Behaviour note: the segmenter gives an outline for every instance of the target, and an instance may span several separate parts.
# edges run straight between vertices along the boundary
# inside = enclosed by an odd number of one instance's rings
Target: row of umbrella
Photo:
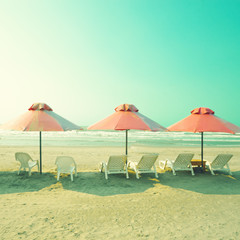
[[[239,127],[216,116],[212,110],[208,108],[202,108],[204,107],[197,108],[191,111],[191,115],[167,128],[160,125],[154,121],[143,115],[139,111],[133,104],[122,104],[115,108],[115,113],[89,127],[88,130],[115,130],[126,131],[126,146],[125,153],[128,154],[128,131],[131,129],[137,130],[160,131],[181,131],[186,132],[201,133],[201,153],[202,167],[203,165],[203,132],[222,132],[234,134],[236,133],[240,133],[240,129]],[[46,103],[34,103],[27,111],[16,119],[0,126],[1,129],[25,131],[39,131],[40,163],[40,173],[42,173],[42,131],[56,131],[79,130],[83,130],[80,126],[76,125],[55,113],[53,111]]]

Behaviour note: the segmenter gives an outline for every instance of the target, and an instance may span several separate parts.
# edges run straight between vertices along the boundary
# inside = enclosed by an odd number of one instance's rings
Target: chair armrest
[[[167,164],[167,160],[160,160],[159,163],[159,168],[163,170],[164,170]]]
[[[30,161],[38,163],[39,161],[40,160],[35,160],[31,159]]]
[[[103,162],[100,162],[99,165],[99,171],[102,172],[103,170]]]
[[[163,160],[161,161],[165,163],[165,167],[171,167],[171,169],[174,163],[175,162],[169,159],[165,159],[167,160]],[[160,166],[160,161],[159,163],[159,168]]]
[[[206,167],[207,166],[211,165],[211,162],[206,160],[205,159],[206,163]]]
[[[75,170],[75,177],[77,177],[77,166],[76,162],[74,162]]]
[[[136,167],[138,163],[137,162],[129,161],[128,162],[128,167],[131,168],[136,168]]]
[[[32,167],[37,166],[39,166],[39,161],[37,160],[32,160],[28,162],[28,166],[32,168]]]
[[[77,170],[77,166],[76,162],[74,162],[75,170],[76,172]]]

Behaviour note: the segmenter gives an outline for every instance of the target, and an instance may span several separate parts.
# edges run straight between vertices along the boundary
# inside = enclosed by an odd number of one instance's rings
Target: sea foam
[[[42,132],[42,144],[45,146],[125,146],[125,131],[85,131],[48,132]],[[158,132],[144,131],[130,130],[128,134],[128,141],[129,145],[165,146],[199,146],[201,139],[201,133],[172,132]],[[12,131],[0,130],[0,146],[39,146],[39,132],[32,132]],[[204,146],[227,146],[229,147],[240,146],[240,134],[235,134],[235,135],[224,133],[204,133]]]

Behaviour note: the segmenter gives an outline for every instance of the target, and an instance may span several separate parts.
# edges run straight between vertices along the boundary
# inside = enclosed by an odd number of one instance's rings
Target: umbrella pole
[[[40,174],[42,174],[42,152],[41,139],[41,130],[39,133],[40,140],[40,144],[39,142],[40,146],[40,150],[39,148],[40,154]]]
[[[126,130],[126,155],[128,155],[128,130]]]
[[[128,153],[128,130],[126,130],[126,153],[125,151],[127,157]],[[126,170],[128,167],[128,158],[126,161]]]
[[[203,132],[201,132],[201,161],[202,171],[204,171],[203,164]]]

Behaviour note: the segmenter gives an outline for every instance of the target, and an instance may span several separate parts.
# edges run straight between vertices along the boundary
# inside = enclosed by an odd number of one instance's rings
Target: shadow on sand
[[[29,178],[28,173],[29,172],[21,172],[20,175],[17,175],[16,171],[6,171],[4,172],[0,172],[0,194],[18,193],[27,192],[31,192],[38,191],[51,185],[56,183],[56,179],[55,179],[53,174],[49,173],[43,173],[41,176],[39,173],[33,172],[31,176]]]
[[[173,176],[172,172],[159,173],[159,179],[156,179],[153,174],[145,174],[140,177],[140,179],[136,179],[135,174],[130,172],[130,179],[126,179],[123,174],[110,175],[108,180],[105,179],[104,174],[97,172],[78,172],[78,177],[74,177],[74,181],[72,183],[69,175],[61,175],[59,184],[56,179],[56,174],[50,173],[44,173],[41,175],[38,173],[33,173],[31,177],[28,177],[28,174],[23,172],[19,175],[14,172],[0,172],[0,194],[18,193],[25,192],[31,192],[38,191],[51,186],[61,186],[62,189],[100,196],[110,196],[122,194],[128,194],[145,192],[147,190],[154,187],[163,185],[178,189],[182,189],[194,192],[205,194],[230,195],[235,195],[240,194],[240,171],[233,172],[233,176],[227,175],[220,173],[214,176],[213,176],[208,172],[202,173],[198,173],[194,176],[187,172],[177,172],[177,176]],[[156,190],[161,192],[161,187]]]
[[[195,176],[191,176],[191,174],[186,172],[177,172],[177,176],[173,176],[172,172],[167,172],[160,174],[160,184],[168,186],[174,188],[187,190],[204,194],[230,195],[235,195],[240,194],[240,171],[236,171],[238,172],[233,172],[233,175],[227,175],[223,172],[216,173],[216,175],[211,175],[210,172],[198,173],[197,172]]]
[[[148,189],[153,187],[157,180],[153,178],[149,174],[145,175],[139,180],[137,180],[134,174],[130,174],[131,179],[126,179],[125,175],[122,174],[110,175],[108,180],[105,179],[104,174],[97,172],[78,172],[78,177],[73,176],[75,181],[71,182],[70,176],[66,174],[62,174],[58,183],[56,179],[56,174],[50,173],[44,173],[41,175],[38,173],[34,172],[30,178],[27,172],[22,172],[18,176],[16,172],[0,172],[0,194],[18,193],[27,192],[32,192],[41,190],[45,188],[50,190],[54,188],[62,188],[66,190],[74,191],[84,193],[101,196],[109,196],[123,194],[127,194],[144,192]]]
[[[126,179],[125,175],[119,174],[110,175],[108,180],[105,179],[104,174],[97,172],[79,172],[77,178],[74,178],[74,182],[71,182],[69,178],[60,178],[60,180],[64,189],[90,194],[101,196],[109,196],[123,194],[140,193],[145,191],[150,188],[153,188],[156,183],[157,179],[153,178],[152,174],[145,175],[139,180],[137,180],[134,174],[130,174],[130,179]]]

